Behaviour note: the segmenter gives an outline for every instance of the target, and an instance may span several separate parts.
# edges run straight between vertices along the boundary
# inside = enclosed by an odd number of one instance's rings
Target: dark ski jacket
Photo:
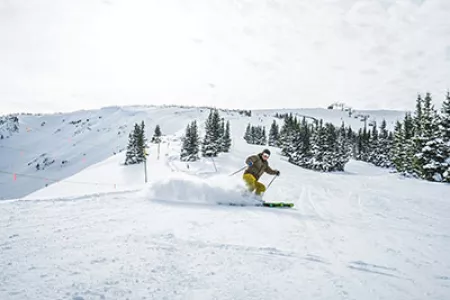
[[[259,180],[263,173],[265,172],[272,175],[276,175],[278,171],[271,169],[267,161],[264,161],[261,156],[261,154],[256,154],[251,156],[250,156],[246,159],[245,163],[248,164],[251,160],[252,164],[252,165],[247,167],[247,168],[244,172],[244,174],[250,174],[254,176],[256,180]]]

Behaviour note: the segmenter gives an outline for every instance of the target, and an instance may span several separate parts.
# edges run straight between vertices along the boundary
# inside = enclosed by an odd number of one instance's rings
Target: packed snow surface
[[[328,174],[306,170],[290,164],[272,146],[271,166],[282,171],[264,195],[265,201],[291,201],[296,207],[283,209],[250,206],[257,201],[243,196],[242,173],[228,176],[243,166],[245,157],[262,149],[236,138],[230,153],[222,154],[215,160],[206,159],[193,163],[179,162],[179,143],[174,136],[166,136],[157,155],[157,145],[151,145],[147,167],[148,183],[143,182],[144,165],[123,167],[124,152],[115,155],[55,184],[20,199],[0,201],[0,266],[0,299],[219,299],[448,299],[450,294],[450,219],[449,186],[406,178],[362,162],[351,161],[344,172]],[[118,185],[88,185],[75,182],[93,180],[99,176]],[[265,174],[260,180],[267,185],[273,177]],[[248,206],[230,206],[226,203],[246,204]]]

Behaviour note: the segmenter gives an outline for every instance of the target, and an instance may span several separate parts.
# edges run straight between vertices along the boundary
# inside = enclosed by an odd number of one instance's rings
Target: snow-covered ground
[[[242,167],[246,156],[261,150],[261,146],[247,145],[241,137],[248,119],[231,115],[234,141],[230,154],[221,154],[214,162],[206,159],[190,164],[179,161],[179,132],[166,136],[157,156],[157,145],[151,145],[147,168],[149,182],[145,185],[143,165],[125,167],[123,152],[91,166],[77,174],[21,199],[0,201],[0,266],[0,299],[333,299],[448,299],[450,294],[450,220],[448,216],[450,186],[400,177],[383,169],[352,160],[342,173],[325,174],[303,169],[288,163],[272,148],[271,167],[281,170],[281,176],[274,181],[265,195],[266,201],[293,201],[296,207],[288,209],[218,205],[218,202],[251,203],[241,196],[242,184],[240,175],[228,175]],[[262,181],[267,184],[273,177],[264,174]],[[101,182],[103,185],[87,184],[81,182]],[[270,124],[270,118],[262,120]]]
[[[101,162],[125,149],[128,142],[128,135],[132,130],[135,123],[145,120],[147,139],[151,139],[155,126],[159,124],[164,135],[179,138],[184,132],[186,126],[193,120],[198,120],[200,130],[203,130],[209,110],[204,108],[197,108],[128,106],[126,107],[109,107],[97,110],[86,110],[69,113],[36,116],[30,115],[22,115],[18,116],[19,133],[5,133],[6,138],[0,140],[0,199],[19,198],[77,173],[93,164]],[[237,139],[242,139],[245,131],[245,126],[250,122],[255,125],[267,125],[267,132],[276,112],[281,113],[291,112],[300,117],[305,116],[316,118],[322,118],[339,126],[342,121],[356,129],[364,125],[359,118],[349,117],[345,111],[316,108],[312,109],[280,110],[259,110],[253,111],[252,117],[246,117],[235,111],[221,111],[222,116],[232,123],[232,130]],[[358,113],[371,115],[370,121],[377,120],[379,124],[382,118],[386,118],[389,128],[393,130],[395,120],[404,116],[404,112],[398,111],[363,111]],[[113,175],[107,177],[103,175],[89,180],[99,183],[123,183],[116,180]],[[134,179],[125,180],[126,185]],[[282,120],[276,119],[282,124]]]

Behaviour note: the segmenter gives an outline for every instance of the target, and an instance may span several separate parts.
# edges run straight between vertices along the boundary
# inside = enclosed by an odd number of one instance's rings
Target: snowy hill
[[[231,115],[234,143],[230,153],[220,155],[215,161],[217,173],[211,160],[206,159],[193,163],[179,162],[180,144],[176,134],[164,137],[158,158],[156,145],[151,145],[147,169],[149,177],[148,185],[143,183],[143,165],[123,166],[124,152],[89,167],[77,174],[19,200],[0,201],[0,226],[7,229],[0,232],[0,263],[3,267],[0,288],[1,299],[188,299],[429,299],[447,299],[450,292],[450,261],[448,257],[450,222],[448,218],[450,186],[402,178],[383,169],[352,160],[342,173],[321,173],[303,169],[289,163],[272,147],[271,166],[281,170],[281,176],[274,181],[265,195],[266,201],[293,201],[294,209],[283,209],[219,205],[229,203],[252,204],[251,199],[241,197],[241,175],[228,175],[242,167],[245,156],[261,150],[262,146],[248,145],[240,136],[249,119]],[[256,114],[251,120],[270,123],[270,118]],[[264,174],[261,181],[267,184],[273,177]],[[89,182],[104,182],[100,186]],[[163,116],[163,109],[156,115]]]
[[[101,162],[111,156],[125,149],[128,139],[128,135],[132,130],[134,123],[140,123],[143,119],[146,125],[147,137],[150,141],[155,125],[160,124],[164,135],[178,137],[182,135],[187,124],[193,120],[198,120],[201,131],[209,111],[205,108],[194,107],[190,108],[169,107],[129,106],[127,107],[109,107],[98,110],[75,111],[71,113],[31,115],[18,115],[18,121],[14,123],[19,131],[0,141],[0,199],[18,198],[72,175],[93,164]],[[315,109],[277,110],[254,110],[250,118],[237,111],[223,111],[223,117],[231,122],[235,140],[243,138],[245,127],[249,122],[256,125],[266,125],[268,130],[274,119],[282,124],[283,120],[274,118],[276,113],[287,113],[291,112],[300,117],[305,116],[309,118],[321,118],[338,126],[343,122],[347,125],[351,125],[353,129],[358,129],[365,124],[358,118],[350,117],[346,111],[316,108]],[[372,117],[367,122],[377,121],[379,125],[381,119],[386,118],[388,124],[388,128],[393,129],[395,120],[405,117],[403,111],[375,111],[361,112]],[[110,177],[96,177],[94,182],[112,182]]]

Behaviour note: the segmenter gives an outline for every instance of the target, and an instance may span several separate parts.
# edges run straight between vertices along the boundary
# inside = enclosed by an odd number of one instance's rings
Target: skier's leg
[[[250,174],[245,174],[244,173],[243,178],[245,182],[249,192],[253,192],[255,190],[256,186],[255,187],[256,180],[254,176]]]
[[[266,190],[266,189],[265,185],[259,182],[255,182],[255,186],[256,190],[255,194],[259,196],[262,196],[262,192],[263,194]]]

